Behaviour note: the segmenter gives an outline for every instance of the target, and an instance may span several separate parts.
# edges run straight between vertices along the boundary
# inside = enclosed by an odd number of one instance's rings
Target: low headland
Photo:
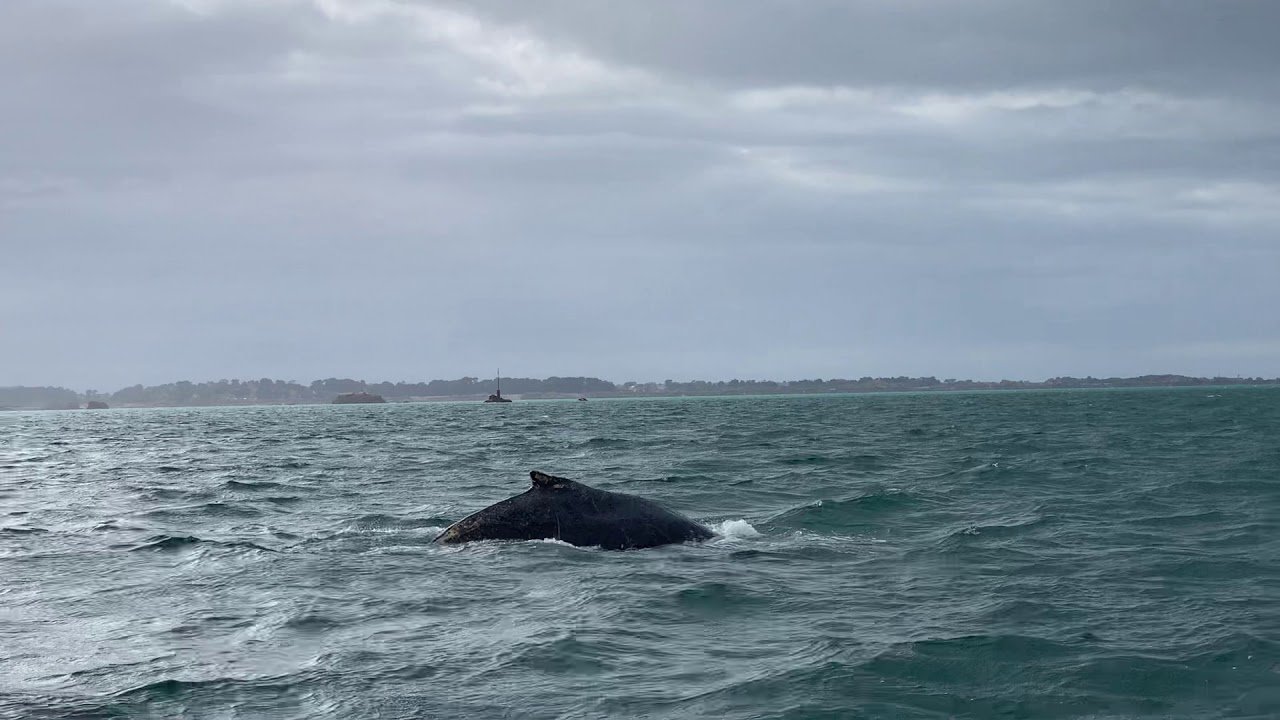
[[[381,395],[365,392],[353,392],[340,394],[331,401],[332,404],[379,404],[387,402]]]

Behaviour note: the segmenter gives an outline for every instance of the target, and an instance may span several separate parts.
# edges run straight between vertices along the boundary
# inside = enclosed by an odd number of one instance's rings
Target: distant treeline
[[[298,403],[329,403],[340,394],[362,392],[380,395],[388,400],[406,400],[447,397],[484,397],[495,390],[496,380],[464,377],[454,380],[438,380],[416,383],[367,382],[362,380],[333,378],[314,381],[307,385],[291,381],[263,378],[256,380],[221,380],[197,383],[183,381],[153,386],[134,385],[109,394],[90,390],[81,394],[61,387],[0,387],[0,409],[51,409],[74,408],[93,400],[103,401],[113,406],[181,406]],[[591,394],[598,395],[613,393],[619,389],[614,383],[587,377],[552,377],[544,379],[522,378],[502,378],[503,394],[548,397]]]
[[[362,380],[333,378],[313,381],[308,385],[265,378],[247,381],[225,380],[197,384],[185,381],[152,387],[137,385],[120,390],[110,396],[109,402],[120,404],[193,405],[250,403],[309,402],[329,403],[339,394],[359,392],[377,394],[388,400],[405,400],[434,397],[483,397],[494,391],[497,382],[493,379],[483,380],[475,377],[465,377],[455,380],[435,380],[423,383],[389,382],[367,382]],[[505,394],[575,394],[610,392],[616,389],[615,384],[593,378],[573,377],[552,377],[544,380],[525,378],[502,378],[502,388]]]
[[[59,387],[0,387],[0,409],[36,408],[41,409],[59,409],[76,408],[80,406],[80,396],[74,391]]]
[[[618,384],[592,377],[502,378],[503,394],[537,398],[589,395],[595,397],[841,393],[908,391],[989,390],[1202,386],[1207,385],[1278,385],[1280,379],[1225,377],[1202,378],[1177,375],[1146,375],[1126,378],[1058,377],[1041,382],[1012,380],[979,381],[908,376],[849,379],[808,379],[778,382],[763,380],[629,382]],[[392,402],[436,398],[482,398],[494,390],[496,380],[465,377],[457,379],[414,383],[366,382],[362,380],[331,378],[307,384],[264,378],[257,380],[224,380],[196,383],[184,381],[154,386],[135,385],[107,395],[91,390],[81,393],[59,387],[0,387],[0,409],[72,409],[95,399],[116,406],[179,406],[302,403],[329,403],[339,394],[360,392],[377,394]]]

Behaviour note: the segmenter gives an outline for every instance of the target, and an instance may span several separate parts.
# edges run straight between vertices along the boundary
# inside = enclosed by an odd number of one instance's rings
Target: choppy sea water
[[[593,401],[81,411],[0,414],[0,717],[385,718],[987,718],[1280,718],[1280,390],[1198,388],[1178,390],[1042,392]],[[717,529],[723,537],[703,544],[617,552],[540,542],[432,546],[437,531],[472,511],[525,489],[532,468],[656,499]]]

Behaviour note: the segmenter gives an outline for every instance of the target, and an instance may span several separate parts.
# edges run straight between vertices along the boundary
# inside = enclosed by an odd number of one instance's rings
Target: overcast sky
[[[0,384],[58,384],[78,389],[226,378],[421,380],[469,375],[587,375],[623,380],[838,377],[908,374],[987,379],[1159,373],[1280,376],[1280,4],[1263,1],[714,1],[122,0],[3,0],[0,4]]]

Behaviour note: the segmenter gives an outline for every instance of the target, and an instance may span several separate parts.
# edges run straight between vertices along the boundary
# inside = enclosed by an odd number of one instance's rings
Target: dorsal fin
[[[572,484],[571,480],[554,476],[535,470],[530,472],[530,476],[532,481],[532,486],[536,488],[549,489],[565,488]]]

